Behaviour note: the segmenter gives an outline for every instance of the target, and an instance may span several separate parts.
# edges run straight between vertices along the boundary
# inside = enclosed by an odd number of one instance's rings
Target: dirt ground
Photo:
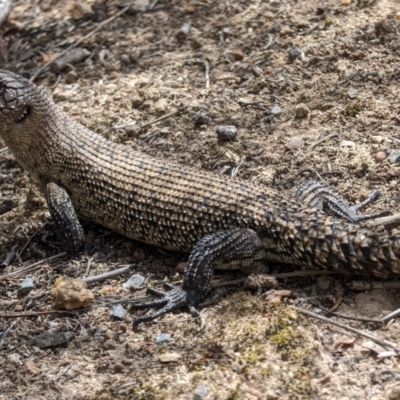
[[[305,179],[321,179],[353,202],[362,200],[375,188],[383,193],[370,210],[390,209],[395,212],[399,208],[400,142],[400,3],[396,0],[349,0],[301,1],[292,0],[160,1],[135,0],[131,9],[107,24],[78,45],[85,60],[54,64],[35,79],[69,115],[108,138],[155,156],[221,174],[236,175],[242,179],[290,193]],[[61,252],[48,244],[57,240],[45,203],[11,153],[0,149],[0,173],[1,205],[12,209],[0,215],[0,261],[11,251],[18,253],[11,264],[0,269],[0,399],[10,399],[400,399],[400,366],[397,359],[369,339],[320,320],[304,316],[290,307],[296,305],[399,345],[400,323],[395,318],[386,324],[374,322],[400,306],[397,290],[373,288],[357,290],[351,285],[360,277],[337,275],[301,275],[278,280],[279,288],[291,291],[259,295],[238,285],[215,289],[209,297],[219,299],[201,310],[207,324],[204,333],[185,310],[179,310],[132,332],[133,311],[120,321],[110,316],[111,304],[144,294],[144,290],[132,294],[121,286],[133,272],[148,278],[146,286],[161,287],[163,281],[179,282],[186,255],[167,252],[124,238],[92,223],[86,224],[87,250],[79,255],[46,259]],[[7,21],[0,29],[0,66],[31,78],[39,68],[128,5],[122,1],[81,1],[34,0],[16,2]],[[58,276],[77,277],[102,274],[127,264],[134,264],[130,273],[89,286],[95,298],[86,312],[56,313],[49,292]],[[41,334],[68,332],[68,343],[42,348],[37,340]],[[238,137],[218,141],[217,126],[235,125]],[[31,276],[36,287],[28,295],[19,294],[20,282]],[[235,273],[216,273],[214,280],[222,282],[242,277]],[[269,265],[271,273],[297,271],[285,265]],[[342,316],[357,317],[365,320],[348,320],[322,312],[333,307]],[[6,276],[42,260],[34,270]],[[160,342],[162,333],[171,335]]]

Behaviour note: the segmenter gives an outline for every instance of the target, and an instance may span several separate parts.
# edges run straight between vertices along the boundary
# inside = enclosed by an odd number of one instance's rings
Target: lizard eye
[[[21,114],[16,118],[16,122],[21,122],[29,115],[31,110],[29,106],[25,106],[22,110]]]

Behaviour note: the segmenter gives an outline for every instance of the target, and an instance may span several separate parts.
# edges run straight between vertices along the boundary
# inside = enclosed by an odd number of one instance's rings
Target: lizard
[[[181,287],[168,285],[169,291],[147,290],[158,298],[135,306],[152,310],[134,320],[134,325],[153,320],[175,308],[187,305],[193,313],[207,293],[214,268],[225,269],[240,269],[247,273],[253,272],[266,262],[275,262],[334,270],[344,269],[353,273],[381,277],[400,275],[400,232],[388,230],[382,226],[364,227],[359,223],[364,219],[376,218],[379,214],[360,216],[356,211],[376,198],[376,191],[359,205],[352,206],[322,183],[310,182],[301,185],[294,196],[251,182],[215,174],[146,155],[123,144],[113,142],[93,132],[67,115],[39,88],[28,80],[12,72],[0,70],[0,136],[43,194],[57,230],[71,253],[78,252],[84,247],[85,237],[79,218],[88,219],[132,239],[165,249],[189,253]]]

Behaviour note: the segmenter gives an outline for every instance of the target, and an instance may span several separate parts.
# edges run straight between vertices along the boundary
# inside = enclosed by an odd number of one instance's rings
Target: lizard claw
[[[188,304],[188,296],[187,292],[180,288],[174,286],[170,284],[165,284],[168,290],[167,292],[163,292],[155,289],[149,288],[146,292],[157,296],[161,298],[147,302],[139,304],[135,304],[130,307],[134,309],[153,308],[159,308],[151,314],[146,314],[143,316],[136,318],[133,323],[133,328],[144,322],[148,322],[153,320],[165,314],[174,309],[182,306]]]

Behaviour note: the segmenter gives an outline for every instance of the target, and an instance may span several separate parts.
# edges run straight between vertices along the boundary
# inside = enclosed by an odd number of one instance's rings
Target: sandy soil
[[[321,179],[354,203],[363,199],[375,188],[383,194],[369,210],[398,209],[400,199],[398,189],[400,167],[393,152],[399,151],[400,5],[396,0],[256,1],[157,1],[150,11],[147,0],[136,0],[132,9],[105,26],[78,46],[86,50],[86,60],[45,70],[36,80],[68,114],[108,138],[152,155],[221,174],[227,174],[289,192],[305,179]],[[290,308],[292,304],[326,316],[321,309],[335,307],[336,313],[365,320],[346,320],[332,315],[333,319],[395,344],[399,343],[400,323],[393,319],[386,325],[374,322],[400,306],[397,290],[375,288],[355,290],[351,285],[358,277],[338,275],[306,275],[278,280],[280,289],[291,290],[288,298],[279,293],[259,295],[238,285],[215,290],[210,297],[220,296],[217,301],[201,310],[206,322],[205,332],[199,333],[199,324],[184,310],[176,311],[134,333],[131,328],[134,312],[119,321],[110,317],[110,303],[134,296],[121,287],[130,274],[91,285],[95,298],[88,312],[58,315],[44,312],[54,310],[49,293],[57,276],[81,277],[110,271],[121,265],[134,264],[132,271],[149,278],[146,285],[160,287],[163,281],[179,282],[186,255],[166,252],[126,239],[91,223],[85,225],[88,243],[86,252],[45,262],[31,272],[4,279],[5,275],[59,253],[48,244],[57,240],[44,200],[30,182],[29,178],[8,151],[0,152],[0,188],[2,201],[12,200],[12,209],[0,216],[0,260],[13,250],[18,256],[0,271],[1,342],[0,359],[0,398],[9,399],[377,399],[400,399],[400,369],[397,357],[385,357],[384,349],[349,331],[303,315]],[[124,1],[80,1],[33,0],[17,2],[0,35],[0,67],[30,77],[46,63],[124,7]],[[74,332],[74,337],[65,344],[42,349],[34,339],[44,333]],[[215,128],[221,125],[237,126],[237,140],[219,142]],[[31,275],[36,288],[27,295],[17,295],[21,280]],[[214,276],[216,281],[234,280],[242,275],[221,273]],[[271,272],[294,271],[283,265],[271,265]],[[15,313],[42,312],[39,316],[15,318]],[[171,334],[170,340],[160,343],[156,340],[161,333]],[[158,123],[154,120],[181,109]]]

